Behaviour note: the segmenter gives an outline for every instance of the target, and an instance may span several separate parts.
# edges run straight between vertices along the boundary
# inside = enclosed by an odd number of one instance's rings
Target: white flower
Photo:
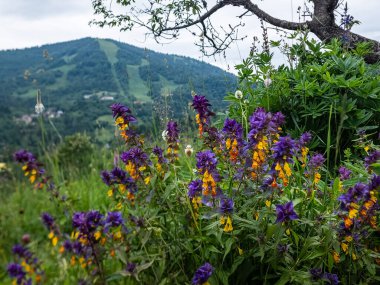
[[[264,82],[265,87],[269,87],[267,86],[271,85],[272,81],[269,77],[265,79]]]
[[[240,101],[243,97],[243,95],[242,91],[238,90],[236,90],[235,94],[235,98],[239,99]]]
[[[162,133],[162,137],[164,141],[167,141],[168,137],[168,131],[166,130],[165,129]]]
[[[193,151],[193,149],[191,145],[187,145],[185,149],[185,154],[189,157],[192,155]]]
[[[35,106],[35,111],[37,114],[41,114],[45,109],[44,105],[41,103],[37,103]]]
[[[41,92],[38,88],[37,93],[36,100],[35,111],[38,115],[42,113],[45,109],[44,105],[42,103],[41,96]]]

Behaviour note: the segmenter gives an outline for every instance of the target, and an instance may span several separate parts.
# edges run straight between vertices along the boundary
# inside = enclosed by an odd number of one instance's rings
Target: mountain
[[[83,38],[83,39],[18,50],[0,51],[0,99],[2,103],[0,107],[0,147],[3,151],[20,146],[25,147],[40,144],[42,129],[50,141],[56,141],[60,137],[77,132],[87,132],[97,141],[104,143],[109,140],[113,130],[109,125],[112,121],[108,107],[114,102],[122,102],[129,105],[140,120],[139,127],[142,131],[160,128],[159,120],[164,121],[169,118],[185,119],[188,113],[191,91],[206,95],[216,110],[224,107],[222,99],[228,91],[233,91],[236,87],[236,77],[216,67],[188,57],[158,53],[150,50],[139,48],[120,42],[108,39]],[[37,90],[41,91],[42,99],[45,109],[42,117],[38,117],[34,112]]]

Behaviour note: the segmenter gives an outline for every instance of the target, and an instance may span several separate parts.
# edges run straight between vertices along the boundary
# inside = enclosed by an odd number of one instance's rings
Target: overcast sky
[[[226,60],[220,56],[213,58],[205,58],[194,44],[194,38],[185,33],[181,34],[180,39],[169,44],[162,45],[158,44],[152,39],[145,39],[145,30],[137,29],[131,32],[120,32],[115,28],[99,28],[95,26],[89,26],[88,22],[93,18],[93,12],[90,0],[0,0],[0,50],[29,47],[51,43],[59,42],[87,37],[110,38],[138,46],[166,53],[171,53],[189,56],[195,58],[209,62],[227,69],[241,62],[241,59],[246,57],[252,42],[253,34],[261,35],[260,23],[251,16],[245,28],[249,33],[246,41],[234,44],[227,54]],[[373,39],[380,41],[380,26],[379,22],[380,0],[348,0],[350,12],[362,24],[355,27],[353,31]],[[284,19],[298,21],[297,7],[303,4],[303,0],[272,0],[254,1],[260,7],[274,16]],[[232,7],[226,7],[216,14],[213,19],[217,23],[226,23],[236,20],[236,16],[243,11]],[[270,39],[275,39],[276,35],[272,33]],[[276,61],[282,60],[277,54]],[[215,1],[209,0],[210,5]]]

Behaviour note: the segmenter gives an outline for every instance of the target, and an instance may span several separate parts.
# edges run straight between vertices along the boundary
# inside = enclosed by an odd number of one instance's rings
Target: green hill
[[[224,107],[222,99],[228,91],[233,91],[236,87],[236,80],[235,76],[211,65],[187,57],[164,54],[107,39],[84,38],[84,39],[19,50],[0,51],[0,126],[1,132],[0,145],[2,153],[20,146],[26,147],[38,144],[41,138],[38,119],[34,112],[36,101],[36,91],[40,89],[45,110],[43,119],[49,141],[55,141],[60,137],[73,133],[86,131],[97,141],[104,143],[108,141],[112,132],[108,106],[115,102],[123,102],[131,107],[140,119],[139,127],[142,131],[152,129],[152,121],[158,122],[160,118],[172,118],[183,119],[188,109],[188,105],[191,100],[191,89],[207,96],[216,109]]]

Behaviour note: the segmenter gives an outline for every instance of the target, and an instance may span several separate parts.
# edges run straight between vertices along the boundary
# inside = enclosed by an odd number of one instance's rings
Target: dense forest
[[[86,132],[94,138],[94,142],[105,144],[111,139],[112,130],[109,126],[111,118],[106,107],[117,101],[130,105],[140,118],[138,128],[143,131],[149,129],[158,131],[168,118],[187,120],[191,117],[188,113],[192,90],[200,94],[206,94],[217,110],[226,106],[222,99],[229,92],[236,89],[236,80],[235,76],[209,64],[186,57],[159,53],[112,40],[85,38],[84,39],[19,50],[0,51],[0,98],[2,103],[0,107],[0,127],[2,131],[0,138],[0,151],[3,155],[20,146],[37,146],[41,140],[41,128],[48,142],[57,142],[59,138],[77,132]],[[41,90],[42,100],[45,110],[41,118],[34,111],[37,90]],[[152,122],[157,124],[152,127]]]

